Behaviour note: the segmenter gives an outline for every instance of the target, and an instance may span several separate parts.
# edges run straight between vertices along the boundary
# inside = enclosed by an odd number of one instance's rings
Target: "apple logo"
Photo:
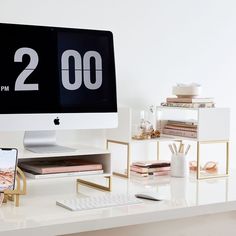
[[[54,123],[55,125],[59,125],[60,123],[60,121],[58,117],[55,119],[54,118]]]

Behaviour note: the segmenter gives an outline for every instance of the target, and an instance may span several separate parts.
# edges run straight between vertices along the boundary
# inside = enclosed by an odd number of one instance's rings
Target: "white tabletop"
[[[28,191],[27,195],[20,198],[20,207],[16,208],[12,202],[3,205],[0,209],[0,235],[45,235],[52,235],[65,234],[112,228],[172,219],[179,219],[185,217],[236,210],[236,173],[231,173],[231,177],[197,181],[192,175],[188,179],[165,177],[157,177],[148,180],[137,178],[129,180],[117,177],[113,177],[113,193],[121,193],[134,194],[139,192],[148,191],[158,192],[162,196],[164,200],[160,202],[146,201],[139,205],[124,206],[102,209],[91,210],[80,212],[72,212],[56,205],[56,200],[76,196],[75,178],[71,177],[62,179],[36,180],[32,180],[28,181]],[[80,190],[80,194],[89,196],[107,193],[81,186]]]

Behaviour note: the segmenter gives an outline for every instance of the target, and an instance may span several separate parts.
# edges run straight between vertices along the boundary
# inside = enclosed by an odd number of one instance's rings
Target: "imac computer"
[[[108,31],[78,29],[42,26],[23,25],[0,23],[0,116],[0,131],[17,131],[21,130],[25,131],[24,142],[25,148],[34,152],[63,152],[72,151],[74,150],[66,147],[57,146],[55,134],[56,130],[68,129],[92,129],[113,128],[117,126],[117,109],[116,86],[114,54],[112,33]]]

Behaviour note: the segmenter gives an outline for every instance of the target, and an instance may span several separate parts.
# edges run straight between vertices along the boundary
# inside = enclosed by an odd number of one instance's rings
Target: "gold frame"
[[[112,189],[112,177],[110,176],[105,176],[104,178],[108,179],[108,186],[104,186],[96,183],[90,182],[92,181],[87,181],[83,179],[77,179],[76,182],[76,189],[78,193],[79,191],[79,184],[80,184],[90,187],[95,188],[99,190],[108,191],[110,192]]]
[[[160,143],[161,142],[157,141],[157,160],[160,160]]]
[[[107,140],[106,144],[106,148],[108,149],[109,143],[114,143],[120,145],[125,145],[127,147],[126,158],[127,158],[126,163],[126,172],[125,174],[118,172],[113,172],[113,176],[114,175],[121,177],[128,178],[130,177],[130,168],[131,156],[130,143],[126,142],[117,141],[113,140]]]
[[[208,179],[222,177],[227,177],[229,174],[229,141],[227,140],[220,140],[218,141],[197,141],[197,179]],[[220,174],[204,176],[201,176],[200,163],[200,148],[201,144],[214,144],[216,143],[225,143],[226,145],[226,167],[225,174]]]
[[[222,177],[227,177],[229,174],[229,140],[221,140],[217,141],[197,141],[197,179],[206,179]],[[225,143],[226,145],[226,173],[224,174],[220,174],[205,176],[201,176],[200,165],[200,145],[203,144],[213,144],[215,143]],[[107,140],[106,144],[106,148],[108,149],[109,143],[114,143],[120,145],[126,145],[127,147],[127,157],[126,155],[127,161],[127,166],[126,164],[127,173],[125,174],[117,172],[113,172],[114,175],[122,177],[128,178],[130,177],[130,173],[131,153],[131,144],[128,142],[124,142],[112,140]],[[161,159],[160,158],[160,142],[161,141],[157,140],[157,160]],[[176,139],[175,142],[179,142],[182,143],[182,140],[180,140]]]
[[[10,201],[15,201],[15,206],[18,207],[19,205],[19,199],[20,195],[25,195],[26,193],[26,178],[22,170],[18,167],[16,169],[17,173],[16,174],[16,188],[13,190],[5,190],[4,193],[4,198],[3,203],[7,203],[8,199]],[[21,181],[23,185],[22,184],[22,189],[21,186]]]
[[[120,176],[118,177],[130,178],[130,172],[131,156],[131,144],[128,142],[124,142],[112,140],[107,140],[106,143],[106,147],[108,150],[109,143],[115,143],[113,144],[123,145],[127,146],[126,159],[127,157],[126,164],[126,172],[125,174],[118,172],[113,172],[113,175]],[[159,140],[157,140],[157,160],[161,159],[160,158],[160,149]]]
[[[228,178],[224,178],[225,188],[225,201],[228,202],[229,200],[229,180]],[[196,181],[196,204],[198,205],[200,204],[199,199],[199,185],[203,182],[201,181]]]
[[[78,178],[76,181],[76,191],[79,192],[79,184],[80,184],[90,187],[100,190],[104,191],[108,191],[111,192],[112,190],[112,176],[108,175],[110,176],[100,176],[103,177],[106,179],[108,179],[108,185],[106,186],[95,183],[91,181],[86,180]],[[106,145],[106,146],[108,150],[108,142]]]

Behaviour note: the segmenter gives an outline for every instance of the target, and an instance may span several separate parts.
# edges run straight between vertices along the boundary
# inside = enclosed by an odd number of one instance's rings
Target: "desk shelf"
[[[93,187],[99,188],[99,186],[95,184],[81,179],[81,178],[94,176],[108,178],[109,180],[109,184],[108,189],[104,189],[104,186],[100,186],[100,189],[111,191],[111,184],[110,186],[112,172],[111,167],[111,156],[108,150],[101,149],[93,147],[81,146],[73,146],[76,150],[75,152],[63,153],[53,153],[47,154],[37,153],[33,153],[24,149],[23,150],[19,150],[18,160],[19,164],[21,163],[30,161],[35,160],[45,160],[45,158],[50,159],[54,159],[61,158],[63,159],[69,157],[77,158],[81,160],[89,160],[89,161],[97,163],[102,164],[103,169],[103,173],[99,173],[93,174],[86,172],[82,172],[78,175],[74,176],[70,176],[70,175],[62,177],[54,177],[57,178],[60,182],[60,179],[65,177],[67,178],[71,178],[72,180],[76,179],[77,181],[77,186],[78,184],[79,183],[89,185],[93,185]],[[28,180],[32,181],[37,180],[46,181],[53,178],[52,176],[49,178],[37,178],[37,174],[34,178],[27,178],[27,182]]]
[[[110,143],[121,145],[125,145],[127,148],[127,160],[126,173],[116,173],[114,174],[128,178],[130,177],[131,149],[132,144],[137,143],[146,143],[157,142],[157,159],[159,159],[159,151],[160,147],[159,143],[164,142],[170,142],[177,141],[181,142],[184,140],[197,142],[197,148],[196,152],[197,156],[197,179],[203,178],[218,177],[213,175],[209,176],[200,176],[200,149],[201,145],[215,143],[225,143],[226,151],[226,168],[224,176],[228,176],[229,164],[229,144],[230,122],[230,108],[189,108],[167,107],[160,107],[158,106],[156,110],[156,115],[155,117],[157,126],[161,131],[168,119],[169,120],[176,120],[172,118],[171,113],[175,115],[179,112],[179,117],[185,119],[190,117],[184,113],[191,112],[190,116],[197,122],[197,138],[191,138],[179,136],[165,135],[161,134],[160,138],[144,140],[136,140],[132,139],[134,127],[136,125],[140,122],[140,111],[134,111],[130,108],[124,107],[118,109],[119,124],[118,128],[107,131],[107,147],[109,148]]]

